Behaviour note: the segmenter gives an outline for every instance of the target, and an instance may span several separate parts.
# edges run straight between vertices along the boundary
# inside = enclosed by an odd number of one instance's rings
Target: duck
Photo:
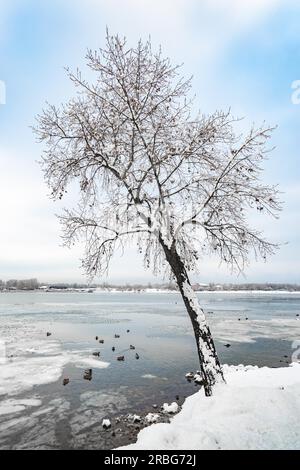
[[[84,377],[82,377],[86,380],[91,381],[92,379],[92,369],[86,369],[84,373]]]

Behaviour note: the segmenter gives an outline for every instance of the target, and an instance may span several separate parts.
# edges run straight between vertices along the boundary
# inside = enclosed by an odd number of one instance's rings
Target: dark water
[[[151,405],[174,401],[176,396],[180,396],[179,402],[198,389],[185,379],[185,372],[198,369],[194,340],[189,322],[178,294],[154,293],[1,293],[0,298],[0,333],[6,357],[0,364],[0,448],[110,448],[129,441],[134,438],[119,432],[115,438],[101,428],[102,419],[108,417],[113,421],[119,414],[154,412]],[[231,364],[249,364],[272,367],[287,366],[291,359],[293,340],[299,339],[300,294],[201,293],[200,297],[214,336],[221,362]],[[92,381],[82,380],[85,368],[93,368]],[[109,363],[107,368],[97,368],[97,361]],[[64,387],[61,382],[64,377],[70,378],[70,383]],[[94,359],[92,355],[96,350],[101,353],[100,359]],[[125,362],[116,361],[118,355],[125,355]],[[105,340],[103,345],[96,341],[95,336]],[[134,351],[129,349],[130,343],[136,347]],[[232,344],[229,349],[224,346],[228,343]],[[52,332],[47,339],[46,331]],[[140,359],[134,358],[137,351]],[[117,340],[115,334],[121,335]]]

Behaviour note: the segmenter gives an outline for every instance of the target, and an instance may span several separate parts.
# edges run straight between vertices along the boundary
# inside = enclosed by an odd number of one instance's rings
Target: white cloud
[[[213,9],[220,9],[228,14],[234,21],[239,22],[241,27],[252,22],[264,17],[268,14],[273,11],[281,4],[283,4],[283,0],[242,0],[244,1],[236,0],[205,0],[205,3]],[[241,26],[241,22],[243,23]]]
[[[151,34],[154,43],[161,42],[165,48],[176,53],[184,51],[183,60],[190,54],[200,54],[211,57],[215,54],[221,54],[223,50],[234,37],[264,19],[277,8],[284,3],[282,0],[188,0],[137,0],[87,0],[83,6],[81,2],[76,2],[76,6],[81,16],[96,22],[105,21],[111,31],[127,35],[130,39]]]

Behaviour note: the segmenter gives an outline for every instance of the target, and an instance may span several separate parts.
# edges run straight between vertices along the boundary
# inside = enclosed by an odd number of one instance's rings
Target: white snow
[[[193,379],[194,377],[194,373],[190,372],[188,373],[184,376],[188,379]]]
[[[186,280],[183,284],[183,289],[185,297],[189,300],[191,306],[196,313],[197,317],[200,327],[202,327],[206,325],[206,319],[203,311],[200,307],[199,302],[199,300],[195,292],[191,286]]]
[[[203,364],[205,371],[208,375],[210,372],[217,382],[223,382],[221,374],[215,372],[219,372],[220,367],[217,363],[215,354],[201,335],[197,338],[198,348],[201,352],[203,357]],[[196,314],[198,324],[202,333],[208,335],[209,330],[208,326],[204,312],[200,306],[198,297],[192,287],[187,280],[183,282],[183,290],[184,296],[188,299],[189,303],[193,310]]]
[[[261,368],[249,366],[225,366],[224,371],[227,384],[217,384],[212,397],[205,397],[203,389],[186,399],[181,411],[168,423],[159,423],[144,429],[139,433],[137,443],[127,446],[127,449],[173,450],[180,449],[300,449],[300,363],[293,363],[287,368]]]
[[[148,413],[145,418],[145,421],[148,423],[156,423],[159,419],[159,414],[152,413]]]
[[[103,419],[102,423],[102,427],[105,429],[107,429],[111,427],[111,421],[108,419]]]
[[[164,403],[162,407],[164,412],[172,414],[174,414],[178,412],[179,406],[176,402],[174,402],[169,405],[168,403]]]
[[[214,334],[214,338],[220,341],[229,342],[255,343],[258,338],[272,339],[289,341],[299,339],[299,318],[287,318],[253,319],[249,318],[249,322],[245,320],[241,314],[241,321],[237,321],[237,314],[223,318],[221,316],[212,316],[210,319],[211,324]]]
[[[195,373],[194,380],[196,383],[202,383],[203,380],[201,375],[198,373],[196,375]]]
[[[129,419],[134,423],[138,423],[141,422],[141,417],[139,415],[133,414],[134,415],[129,415]]]

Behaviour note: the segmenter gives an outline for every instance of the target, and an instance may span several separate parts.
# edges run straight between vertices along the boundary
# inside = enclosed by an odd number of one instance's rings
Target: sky
[[[0,279],[37,277],[40,281],[86,281],[80,268],[81,245],[70,250],[61,246],[59,222],[55,216],[63,208],[63,203],[54,203],[49,197],[38,162],[43,149],[36,141],[30,127],[46,102],[59,104],[72,96],[73,88],[66,76],[64,66],[84,68],[84,58],[87,48],[95,49],[104,46],[106,26],[113,33],[127,36],[129,44],[134,46],[139,38],[147,38],[150,34],[153,46],[162,46],[163,53],[171,58],[174,64],[183,64],[182,71],[185,76],[193,75],[193,91],[196,95],[197,106],[205,113],[230,107],[235,116],[245,117],[242,124],[246,130],[254,122],[260,125],[263,121],[278,126],[271,143],[276,147],[265,166],[265,181],[279,184],[285,204],[280,220],[265,219],[257,215],[251,221],[253,225],[263,229],[266,237],[281,244],[279,252],[265,263],[252,260],[243,277],[231,274],[226,266],[219,266],[218,260],[205,257],[199,261],[199,272],[192,279],[199,282],[300,282],[300,171],[299,158],[300,94],[296,80],[300,80],[300,2],[296,0],[54,0],[0,0],[0,209],[1,213],[0,238]],[[107,282],[160,282],[149,270],[145,270],[141,259],[133,247],[122,258],[118,252],[113,261],[108,276],[96,281]]]

